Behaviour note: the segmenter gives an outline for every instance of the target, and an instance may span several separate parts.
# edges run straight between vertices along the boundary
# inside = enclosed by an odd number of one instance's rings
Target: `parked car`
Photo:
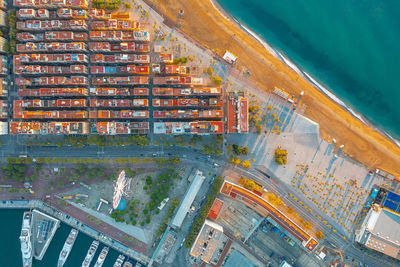
[[[268,256],[271,258],[273,257],[275,253],[274,252],[270,252],[272,253]]]
[[[287,236],[285,236],[284,240],[290,245],[293,247],[297,246],[296,245],[296,244],[292,239]]]
[[[279,230],[277,227],[273,227],[271,230],[276,233],[279,234],[280,231]]]

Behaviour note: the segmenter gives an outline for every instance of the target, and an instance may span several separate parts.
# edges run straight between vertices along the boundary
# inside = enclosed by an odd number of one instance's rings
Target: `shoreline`
[[[386,131],[378,127],[371,122],[367,119],[361,114],[353,110],[349,104],[347,104],[328,89],[323,86],[318,82],[310,75],[299,67],[289,59],[279,52],[269,44],[260,36],[251,30],[247,27],[230,13],[223,8],[218,2],[218,0],[209,0],[214,8],[218,11],[218,13],[226,19],[236,24],[248,34],[259,42],[270,53],[294,71],[305,79],[311,84],[333,101],[342,107],[349,112],[352,116],[360,121],[369,127],[377,131],[392,141],[395,146],[400,147],[400,141],[392,136]]]
[[[336,142],[337,146],[344,145],[343,153],[354,160],[362,164],[373,172],[378,168],[391,173],[400,181],[400,148],[392,137],[372,125],[369,125],[358,118],[345,107],[333,99],[322,90],[309,80],[308,74],[292,68],[281,56],[260,38],[242,25],[234,18],[221,9],[215,8],[219,5],[215,0],[211,1],[166,0],[154,3],[149,0],[142,0],[148,5],[167,22],[173,21],[179,11],[183,9],[185,13],[178,30],[191,41],[203,48],[208,50],[216,56],[221,57],[221,51],[229,50],[239,58],[236,68],[251,72],[251,76],[248,81],[252,84],[251,86],[262,92],[272,92],[274,87],[284,88],[289,94],[298,96],[302,91],[306,91],[301,103],[307,107],[303,116],[319,124],[320,137],[329,143]]]

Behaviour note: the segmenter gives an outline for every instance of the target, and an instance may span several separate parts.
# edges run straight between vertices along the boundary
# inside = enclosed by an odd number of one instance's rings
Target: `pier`
[[[42,260],[43,257],[55,233],[59,226],[60,221],[46,214],[34,209],[32,213],[32,223],[31,227],[32,231],[32,239],[33,253],[34,257],[38,260]]]
[[[144,266],[148,264],[150,259],[145,255],[138,252],[128,247],[114,239],[86,225],[67,214],[60,211],[39,200],[2,200],[0,203],[0,208],[23,209],[39,209],[44,212],[48,214],[87,235],[95,239],[112,248],[120,253],[125,255],[139,262]]]

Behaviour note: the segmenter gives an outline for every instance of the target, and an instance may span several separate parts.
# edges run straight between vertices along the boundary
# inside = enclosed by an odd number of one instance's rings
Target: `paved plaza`
[[[374,185],[380,185],[397,190],[397,185],[387,182],[381,177],[345,155],[340,148],[341,144],[329,143],[319,138],[319,128],[317,124],[293,111],[289,103],[272,93],[267,97],[257,102],[261,113],[267,117],[273,112],[278,119],[273,121],[266,119],[263,125],[265,130],[259,135],[251,132],[248,136],[228,136],[228,142],[247,146],[249,150],[249,158],[253,159],[254,165],[261,166],[269,171],[279,180],[290,186],[308,200],[306,202],[290,194],[290,196],[296,200],[307,210],[318,209],[336,224],[330,228],[336,232],[335,226],[339,228],[348,235],[352,234],[356,226],[354,220],[364,205],[370,191]],[[274,162],[274,152],[279,147],[288,151],[288,165],[281,166]],[[325,223],[329,225],[329,221],[319,217]],[[280,132],[277,132],[277,124]]]

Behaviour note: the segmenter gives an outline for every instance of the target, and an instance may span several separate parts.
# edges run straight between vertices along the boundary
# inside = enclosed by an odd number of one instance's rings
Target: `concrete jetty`
[[[43,257],[55,233],[59,226],[60,221],[38,210],[34,209],[32,212],[32,223],[31,227],[32,231],[32,237],[34,257],[38,260],[42,260]]]

